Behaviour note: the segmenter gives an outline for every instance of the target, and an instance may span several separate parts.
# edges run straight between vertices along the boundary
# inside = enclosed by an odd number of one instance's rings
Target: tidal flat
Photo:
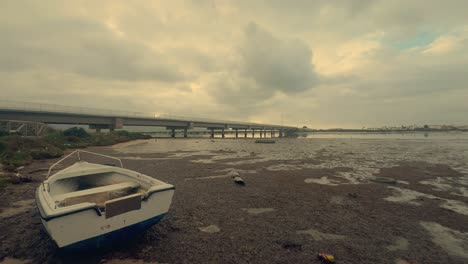
[[[78,254],[66,254],[58,250],[42,228],[38,212],[33,203],[35,189],[45,177],[45,170],[58,159],[35,161],[21,170],[22,174],[31,176],[32,182],[7,185],[0,192],[0,263],[84,263],[317,263],[316,254],[322,252],[333,254],[338,263],[467,263],[468,256],[468,139],[439,138],[346,138],[277,138],[275,144],[255,144],[253,139],[205,139],[201,138],[141,140],[103,147],[90,147],[89,150],[122,158],[125,167],[165,181],[177,187],[168,215],[157,225],[123,245],[99,251],[88,251]],[[236,185],[230,176],[235,170],[245,182],[244,186]],[[92,158],[90,162],[101,160]]]

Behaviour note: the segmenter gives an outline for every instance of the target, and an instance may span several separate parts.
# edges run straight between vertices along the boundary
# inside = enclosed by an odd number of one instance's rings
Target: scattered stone
[[[14,170],[17,172],[25,168],[23,167],[25,166],[21,166],[19,167],[18,167]]]
[[[333,234],[329,233],[323,233],[315,229],[314,229],[310,228],[312,229],[296,231],[299,234],[304,234],[312,236],[313,239],[317,241],[326,240],[338,240],[343,239],[347,236]]]
[[[250,214],[255,215],[261,214],[263,213],[275,211],[275,209],[273,208],[242,208],[242,210],[243,210]]]
[[[352,198],[358,198],[358,195],[355,193],[348,193],[348,196]]]
[[[198,227],[199,230],[203,232],[210,233],[216,233],[220,232],[220,228],[216,225],[210,225],[206,227]]]

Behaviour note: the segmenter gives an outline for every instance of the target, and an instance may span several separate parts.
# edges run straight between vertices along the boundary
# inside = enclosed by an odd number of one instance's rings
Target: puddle
[[[304,180],[305,183],[313,183],[325,185],[335,186],[339,185],[336,183],[340,183],[337,181],[328,179],[328,177],[326,176],[324,176],[319,179],[313,178],[309,178]]]
[[[11,207],[4,208],[4,209],[0,214],[0,218],[5,218],[14,216],[29,211],[33,206],[35,201],[34,199],[31,199],[27,200],[23,200],[12,203]]]
[[[421,225],[430,233],[432,237],[432,241],[446,251],[450,255],[456,256],[468,259],[468,233],[463,233],[443,226],[437,223],[433,222],[420,222]]]
[[[256,215],[269,212],[275,211],[275,209],[273,208],[243,208],[241,209],[252,215]]]
[[[418,201],[422,199],[420,198],[425,198],[439,200],[441,201],[440,207],[450,210],[463,215],[468,215],[468,208],[464,202],[455,200],[441,198],[430,194],[427,194],[408,189],[404,189],[396,187],[387,187],[394,190],[393,195],[383,199],[392,202],[405,203],[418,206],[422,203]]]
[[[313,239],[317,241],[326,240],[340,240],[346,238],[346,236],[333,234],[329,233],[323,233],[315,229],[309,229],[307,230],[303,230],[297,231],[297,234],[304,234],[312,236]]]
[[[216,233],[220,232],[220,228],[216,225],[210,225],[206,227],[198,227],[199,230],[203,232],[210,233]]]
[[[388,246],[387,249],[390,251],[403,250],[407,250],[409,246],[409,243],[407,239],[401,237],[397,237],[393,245]]]

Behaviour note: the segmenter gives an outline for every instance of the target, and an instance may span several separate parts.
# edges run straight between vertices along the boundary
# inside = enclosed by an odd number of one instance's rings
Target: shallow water
[[[467,177],[452,179],[445,179],[441,182],[425,182],[425,184],[432,184],[436,188],[449,188],[455,184],[468,185],[468,138],[462,140],[468,133],[462,133],[462,135],[451,135],[423,138],[424,139],[412,138],[302,138],[293,139],[283,138],[277,139],[277,144],[255,144],[253,139],[164,139],[141,141],[114,146],[115,150],[123,154],[131,154],[133,159],[174,159],[189,158],[192,163],[221,163],[229,167],[273,161],[277,161],[274,165],[270,165],[267,170],[275,171],[282,170],[287,171],[307,169],[338,168],[342,167],[350,169],[342,172],[335,176],[342,179],[340,184],[355,184],[366,182],[383,167],[391,167],[403,162],[423,162],[435,164],[446,164]],[[150,154],[152,153],[163,153],[168,154],[163,158],[157,158],[139,157],[138,154]],[[467,192],[465,187],[452,190],[456,194],[466,196]],[[323,184],[329,184],[325,180]]]

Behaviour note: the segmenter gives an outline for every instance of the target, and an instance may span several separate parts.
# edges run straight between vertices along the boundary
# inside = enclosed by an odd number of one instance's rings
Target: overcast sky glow
[[[468,1],[386,0],[294,0],[252,0],[90,1],[29,1],[1,0],[0,6],[0,97],[17,100],[179,115],[250,121],[291,125],[307,125],[314,128],[349,127],[414,124],[468,124]]]

